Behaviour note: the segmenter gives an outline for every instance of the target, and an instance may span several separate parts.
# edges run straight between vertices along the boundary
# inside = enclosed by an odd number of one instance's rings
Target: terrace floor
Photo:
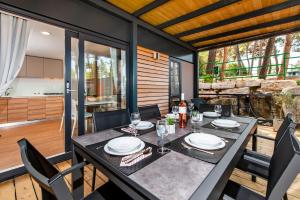
[[[41,191],[37,183],[27,174],[20,176],[2,183],[0,183],[0,199],[11,200],[41,200]],[[266,181],[258,178],[256,183],[251,181],[251,176],[245,173],[235,169],[230,179],[242,184],[264,195],[266,190]],[[289,200],[300,200],[300,173],[289,190],[288,193]],[[92,174],[92,167],[93,166],[89,165],[84,168],[85,172],[84,183],[84,194],[86,195],[91,192]],[[258,151],[268,154],[271,154],[273,145],[272,142],[267,141],[260,139],[258,141]],[[98,187],[105,183],[109,179],[99,171],[97,171],[96,187]],[[275,136],[275,132],[273,132],[271,127],[265,127],[259,126],[259,133],[264,134],[270,136]],[[63,170],[71,166],[71,161],[66,161],[55,165],[59,170]],[[70,187],[71,183],[71,175],[65,176],[66,184]],[[300,136],[300,129],[296,133],[299,138]],[[248,144],[251,145],[251,142]]]

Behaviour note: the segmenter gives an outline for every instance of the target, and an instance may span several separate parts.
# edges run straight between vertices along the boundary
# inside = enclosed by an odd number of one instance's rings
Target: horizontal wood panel
[[[154,55],[148,56],[140,54],[137,54],[137,58],[141,60],[144,60],[157,63],[161,64],[166,65],[168,64],[168,60],[162,60],[159,58],[160,59],[156,59],[152,56]]]
[[[0,124],[7,123],[7,113],[8,103],[7,99],[0,99]]]
[[[8,99],[7,116],[7,122],[14,122],[23,121],[27,121],[28,103],[28,99],[26,98],[10,98],[12,99]]]
[[[168,71],[167,70],[165,71],[158,70],[154,71],[155,70],[151,69],[144,68],[140,66],[138,69],[138,72],[142,73],[146,74],[155,75],[160,75],[164,76],[164,77],[169,75]],[[140,74],[142,75],[144,74]]]
[[[140,75],[139,77],[138,75],[138,81],[151,81],[156,82],[169,83],[169,80],[167,79],[161,78],[157,77],[159,78],[144,76]]]
[[[163,68],[155,66],[153,66],[145,64],[138,63],[138,67],[142,69],[137,71],[140,71],[144,69],[147,69],[160,71],[165,72],[169,72],[169,69],[167,68]],[[154,71],[153,71],[152,73],[158,73]]]
[[[154,52],[155,51],[139,46],[138,46],[137,50],[138,48],[138,54],[143,54],[145,52],[150,53],[150,54]],[[170,59],[169,58],[169,56],[165,54],[161,53],[160,54],[162,58]]]
[[[170,87],[167,85],[162,85],[164,86],[156,85],[146,85],[138,84],[138,89],[167,89]]]
[[[163,68],[167,69],[170,67],[166,64],[163,64],[156,62],[149,61],[140,59],[139,58],[137,63],[140,64],[142,64],[154,66]]]

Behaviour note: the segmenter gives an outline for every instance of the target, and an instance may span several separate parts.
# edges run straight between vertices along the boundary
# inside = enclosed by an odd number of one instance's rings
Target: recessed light
[[[41,34],[48,36],[52,34],[51,33],[46,31],[41,31]]]

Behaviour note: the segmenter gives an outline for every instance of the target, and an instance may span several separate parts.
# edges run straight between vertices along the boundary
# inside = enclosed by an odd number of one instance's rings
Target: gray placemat
[[[95,144],[89,145],[86,147],[96,158],[97,159],[102,162],[106,162],[108,164],[112,167],[120,171],[124,174],[128,176],[133,173],[141,169],[166,154],[159,154],[157,151],[158,147],[152,144],[145,142],[145,148],[150,147],[152,147],[152,155],[131,166],[121,167],[120,165],[122,157],[123,156],[115,156],[107,154],[104,150],[104,145],[110,140],[106,140]]]
[[[138,135],[142,135],[156,130],[156,126],[153,122],[152,124],[154,125],[152,128],[144,130],[138,130]],[[128,125],[124,125],[126,126],[117,127],[113,129],[119,132],[123,133],[127,135],[132,135],[130,136],[134,135],[134,134],[126,132],[127,131],[120,130],[123,128],[127,128],[130,126]]]
[[[239,122],[240,124],[240,126],[235,128],[224,128],[215,126],[210,123],[212,122],[210,122],[206,124],[201,127],[206,128],[216,130],[228,132],[241,134],[246,128],[248,125],[247,123],[243,123]]]
[[[222,158],[224,155],[235,141],[234,139],[230,139],[226,138],[227,142],[225,147],[219,150],[217,150],[209,151],[215,153],[212,155],[201,151],[190,149],[188,149],[183,146],[182,143],[184,143],[187,145],[184,140],[184,137],[188,136],[186,135],[175,140],[170,142],[165,145],[166,147],[172,150],[183,154],[200,160],[211,163],[215,164],[219,162]]]

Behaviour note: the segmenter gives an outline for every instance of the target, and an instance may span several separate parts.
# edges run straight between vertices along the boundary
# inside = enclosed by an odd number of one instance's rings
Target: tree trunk
[[[241,75],[241,71],[243,67],[244,69],[244,65],[241,58],[239,47],[238,43],[236,46],[235,44],[235,50],[237,58],[238,64],[238,69],[239,67],[238,71],[238,75]]]
[[[278,74],[279,68],[278,63],[277,50],[276,45],[274,45],[274,55],[276,67],[276,74]]]
[[[251,58],[252,59],[251,62],[251,66],[249,71],[249,75],[252,75],[252,70],[254,63],[254,59],[257,43],[257,41],[255,41],[253,47]]]
[[[228,47],[224,47],[223,50],[224,51],[223,54],[223,62],[221,68],[220,76],[220,80],[223,81],[224,79],[224,71],[226,68],[226,67],[228,60]]]
[[[284,48],[284,52],[283,52],[285,55],[282,60],[281,65],[278,76],[278,78],[276,79],[280,80],[284,79],[284,72],[286,68],[287,70],[289,63],[289,59],[285,59],[285,58],[290,55],[289,54],[291,49],[292,43],[293,37],[292,39],[292,34],[287,34],[286,37],[286,39]]]
[[[259,68],[257,68],[257,73],[259,74],[261,69],[262,63],[262,52],[263,44],[263,40],[260,40],[259,43],[259,50],[258,57],[259,55],[259,60],[258,64]]]
[[[259,78],[261,79],[265,79],[266,77],[266,75],[268,71],[268,66],[270,58],[270,56],[272,52],[275,42],[275,37],[270,37],[267,43],[267,45],[265,51],[264,57],[261,70],[260,69]]]
[[[211,49],[213,50],[209,50],[208,61],[208,63],[206,67],[206,74],[213,74],[214,69],[215,65],[216,53],[216,49]]]

